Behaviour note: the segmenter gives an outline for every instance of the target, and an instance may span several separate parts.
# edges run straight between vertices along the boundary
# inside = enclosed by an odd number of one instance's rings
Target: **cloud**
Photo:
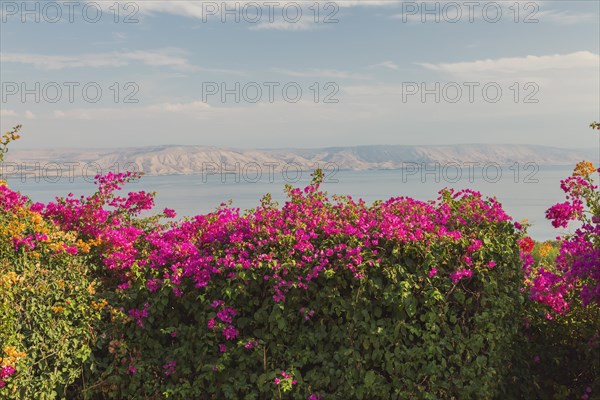
[[[114,40],[122,42],[127,40],[128,35],[126,33],[122,32],[113,32],[111,35]]]
[[[271,6],[276,14],[281,14],[283,8],[287,5],[296,5],[300,4],[304,13],[312,18],[312,12],[307,8],[312,6],[316,3],[320,3],[321,9],[327,5],[332,5],[339,8],[362,7],[387,7],[401,4],[403,0],[347,0],[336,2],[325,0],[305,2],[289,1],[274,2],[270,7],[263,2],[258,2],[254,0],[224,0],[220,1],[144,1],[136,3],[142,13],[150,15],[159,13],[163,13],[191,18],[200,19],[205,21],[209,18],[221,18],[224,14],[224,9],[238,9],[240,13],[254,13],[256,8],[249,5],[259,5],[264,18],[268,20],[270,9]],[[327,11],[331,12],[334,10],[328,7]],[[247,4],[249,8],[244,8]]]
[[[314,29],[323,28],[325,25],[315,23],[313,19],[303,18],[294,23],[293,22],[289,22],[283,19],[278,19],[271,22],[267,20],[258,23],[250,26],[249,30],[276,30],[299,31],[310,30]]]
[[[148,115],[155,118],[162,117],[178,118],[178,115],[195,118],[202,118],[208,115],[212,108],[209,104],[199,101],[193,101],[191,102],[170,102],[155,104],[143,107],[111,108],[77,108],[66,110],[55,110],[48,116],[55,119],[94,120],[110,119],[121,120],[148,119]]]
[[[403,0],[347,0],[343,1],[340,1],[336,3],[339,7],[343,8],[358,7],[385,7],[396,6],[402,4]],[[329,1],[322,1],[320,2],[325,4]]]
[[[192,101],[194,102],[182,103],[164,103],[148,107],[148,110],[153,112],[174,113],[182,113],[192,115],[197,115],[200,113],[205,113],[210,111],[212,107],[208,104],[204,102],[198,101]]]
[[[302,2],[288,1],[267,3],[252,1],[236,1],[203,2],[183,1],[146,1],[139,4],[141,14],[152,15],[162,13],[203,20],[203,22],[214,21],[220,21],[226,23],[235,23],[240,22],[248,25],[248,29],[257,31],[264,30],[302,31],[323,28],[330,24],[321,24],[314,21],[314,12],[307,7],[314,7],[314,2]],[[300,6],[302,16],[295,22],[291,21],[296,18],[292,9],[288,12],[289,20],[284,19],[283,7],[287,5]],[[329,8],[324,13],[334,18],[338,10]],[[326,4],[339,4],[328,1],[322,3],[324,8]]]
[[[14,110],[8,109],[0,109],[0,116],[5,117],[17,117],[18,113]]]
[[[140,62],[146,65],[153,66],[168,66],[180,69],[188,69],[192,67],[188,62],[182,49],[172,48],[168,48],[158,50],[140,51],[79,54],[77,55],[50,55],[30,53],[2,53],[1,55],[3,62],[7,62],[27,64],[33,65],[35,68],[49,70],[59,70],[69,68],[87,68],[118,67],[128,65],[133,62]]]
[[[544,10],[537,13],[534,17],[535,19],[539,20],[540,23],[549,22],[561,25],[570,25],[583,23],[597,21],[599,16],[589,13],[572,13],[567,11],[563,11],[551,9],[549,10]]]
[[[61,70],[71,68],[96,68],[119,67],[139,63],[147,66],[160,67],[167,67],[186,72],[198,71],[240,74],[242,72],[225,69],[216,69],[199,67],[191,64],[187,58],[187,53],[184,49],[170,47],[156,50],[144,50],[81,54],[75,55],[51,55],[31,53],[0,53],[0,57],[3,62],[27,64],[41,70]]]
[[[384,61],[379,63],[368,66],[367,68],[372,69],[376,69],[380,68],[387,69],[395,70],[399,70],[399,66],[395,63],[392,61]]]
[[[28,120],[36,119],[36,115],[32,112],[30,110],[26,110],[25,114],[25,118],[30,119]]]
[[[580,51],[567,54],[559,54],[540,56],[530,55],[523,57],[512,57],[471,61],[452,63],[416,63],[426,69],[456,76],[491,75],[504,75],[545,71],[562,70],[572,70],[578,68],[600,68],[600,55],[587,51]]]
[[[370,76],[362,74],[332,69],[325,69],[315,68],[307,70],[302,71],[298,71],[283,69],[275,68],[274,71],[288,76],[302,78],[319,78],[342,79],[352,79],[365,80],[372,79]]]
[[[187,1],[145,1],[136,3],[142,13],[148,14],[163,13],[187,17],[200,19],[205,15],[206,5],[203,6],[203,2]]]

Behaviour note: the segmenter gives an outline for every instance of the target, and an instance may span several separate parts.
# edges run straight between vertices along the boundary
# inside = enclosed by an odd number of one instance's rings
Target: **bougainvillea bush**
[[[594,175],[599,171],[589,162],[578,163],[571,176],[561,182],[561,187],[566,194],[566,201],[555,205],[548,209],[546,215],[555,227],[566,228],[571,221],[578,221],[579,225],[573,232],[563,237],[558,242],[538,244],[533,254],[523,253],[526,290],[530,294],[521,346],[527,358],[524,362],[527,379],[519,387],[520,394],[529,393],[529,398],[567,399],[578,398],[585,399],[600,398],[600,195],[594,182]]]
[[[100,319],[99,306],[95,297],[95,280],[90,270],[87,253],[91,246],[78,239],[77,233],[62,230],[41,214],[44,205],[33,204],[25,197],[9,189],[4,181],[0,181],[0,399],[49,399],[67,396],[69,384],[83,376],[84,362],[88,360],[94,344],[94,325]],[[7,144],[18,137],[17,127],[0,138],[0,162]]]
[[[113,288],[105,294],[109,302],[97,348],[89,363],[88,382],[95,382],[82,388],[84,396],[109,398],[254,399],[293,398],[480,398],[496,395],[511,359],[511,344],[519,328],[522,279],[517,241],[522,234],[494,199],[484,199],[479,193],[443,191],[439,200],[426,203],[407,198],[395,198],[369,206],[346,197],[329,198],[318,189],[322,176],[317,170],[314,182],[303,190],[287,187],[289,199],[281,208],[265,197],[257,208],[244,213],[225,205],[215,212],[168,224],[130,219],[128,210],[147,208],[150,202],[147,195],[131,194],[125,199],[111,194],[124,181],[121,175],[101,179],[99,194],[116,211],[109,211],[94,196],[79,200],[62,200],[45,208],[46,215],[63,228],[81,232],[85,241],[101,240],[105,245],[96,257],[107,267]],[[164,210],[163,217],[173,216],[172,210]],[[98,218],[109,223],[96,224]]]

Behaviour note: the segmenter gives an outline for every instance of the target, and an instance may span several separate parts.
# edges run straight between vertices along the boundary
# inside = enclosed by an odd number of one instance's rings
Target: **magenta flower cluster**
[[[8,365],[0,368],[0,387],[4,387],[7,383],[3,380],[13,375],[16,371],[17,370],[13,367]]]
[[[297,384],[297,380],[293,379],[293,377],[285,371],[281,371],[281,378],[278,377],[274,378],[274,382],[276,385],[280,385],[284,380],[290,380],[292,385],[296,385]]]
[[[534,300],[547,305],[556,313],[563,313],[569,310],[569,298],[574,291],[578,291],[584,306],[591,303],[600,304],[600,195],[593,183],[591,164],[583,162],[578,164],[573,176],[561,181],[561,188],[566,194],[566,201],[555,205],[549,208],[546,213],[546,217],[551,221],[554,227],[567,227],[571,221],[579,221],[580,225],[574,232],[563,237],[559,253],[555,261],[555,267],[551,270],[542,267],[537,271],[533,271],[531,267],[533,260],[529,254],[522,254],[525,272],[529,283],[531,296]]]
[[[177,294],[181,294],[183,280],[188,279],[199,289],[208,285],[214,276],[223,276],[236,281],[239,271],[257,268],[267,272],[262,278],[271,283],[273,301],[278,302],[284,301],[290,288],[307,289],[310,283],[326,271],[350,270],[357,279],[363,278],[369,269],[381,261],[379,255],[380,247],[390,241],[403,244],[442,242],[466,247],[464,265],[455,266],[454,270],[442,265],[434,267],[432,275],[443,273],[455,282],[473,275],[472,255],[482,248],[482,240],[463,236],[461,226],[485,222],[502,222],[511,220],[496,201],[483,199],[479,193],[470,191],[452,193],[453,198],[466,198],[459,210],[453,210],[444,202],[428,203],[402,197],[391,199],[375,207],[369,207],[362,201],[355,202],[350,198],[337,198],[333,204],[318,190],[318,186],[310,186],[303,190],[289,189],[290,199],[281,209],[265,203],[250,213],[243,214],[237,209],[224,207],[211,214],[197,216],[174,225],[166,230],[154,230],[144,237],[152,247],[147,257],[139,262],[148,268],[161,271],[162,282],[170,282]],[[216,321],[209,321],[209,327],[214,328],[218,321],[229,325],[236,312],[225,307],[218,310]],[[150,290],[158,290],[161,281],[153,278],[146,283]],[[317,248],[315,243],[331,243],[328,248]]]

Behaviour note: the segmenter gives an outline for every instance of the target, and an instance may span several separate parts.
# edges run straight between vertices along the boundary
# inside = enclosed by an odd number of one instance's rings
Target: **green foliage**
[[[528,300],[526,304],[526,316],[522,331],[513,345],[521,350],[515,356],[511,376],[504,387],[506,391],[505,398],[518,399],[549,399],[556,400],[579,399],[600,399],[600,308],[594,305],[582,306],[579,299],[573,298],[570,310],[565,314],[549,317],[547,306]]]
[[[2,364],[16,368],[16,373],[6,379],[6,386],[0,389],[2,399],[35,399],[44,400],[74,397],[68,393],[68,387],[82,376],[83,365],[91,353],[95,332],[92,325],[99,320],[99,311],[92,306],[96,299],[94,295],[94,281],[85,257],[72,255],[61,250],[69,241],[69,235],[55,229],[37,214],[23,208],[15,212],[8,213],[0,210],[0,353]],[[30,251],[14,244],[14,239],[25,237],[35,232],[48,236],[43,244]],[[11,358],[10,353],[20,354]]]
[[[147,303],[148,316],[143,318],[143,330],[133,318],[123,315],[106,322],[90,367],[96,372],[88,378],[97,383],[85,393],[86,398],[260,399],[306,399],[312,394],[341,399],[490,399],[501,393],[505,376],[511,369],[515,341],[521,325],[522,280],[517,242],[519,235],[510,222],[494,223],[482,221],[460,226],[465,239],[457,241],[433,236],[429,240],[404,243],[394,240],[382,240],[378,248],[380,260],[364,268],[365,276],[358,279],[348,268],[330,269],[310,283],[307,289],[290,288],[283,303],[273,301],[272,283],[264,278],[273,272],[270,262],[248,269],[238,266],[232,270],[236,278],[213,278],[206,287],[197,290],[189,280],[175,286],[168,282],[153,293],[145,287],[149,278],[160,277],[159,272],[136,269],[129,291],[116,291],[110,302],[117,308],[142,310]],[[462,262],[465,244],[476,237],[485,245],[472,255],[477,266],[473,277],[453,283],[447,274],[430,276],[431,267],[451,271]],[[239,332],[237,340],[225,341],[221,334],[207,325],[219,309],[211,305],[217,298],[236,309],[235,325]],[[302,255],[289,253],[286,238],[282,237],[277,248],[269,248],[292,274]],[[349,234],[312,241],[317,252],[341,243],[350,245],[358,239]],[[469,202],[448,197],[445,201],[455,213],[463,213]],[[176,373],[165,375],[165,364],[176,361]],[[284,370],[293,377],[276,384]],[[479,261],[496,260],[496,266],[491,268]],[[221,352],[218,345],[226,345],[227,351]],[[181,289],[183,294],[178,296],[173,289]]]
[[[20,135],[18,134],[22,127],[21,125],[17,125],[11,130],[7,132],[0,137],[0,162],[3,162],[4,158],[4,154],[8,151],[8,144],[11,142],[19,139]]]
[[[600,307],[594,303],[583,306],[580,296],[575,292],[568,295],[569,310],[563,314],[553,313],[547,305],[527,299],[524,308],[524,323],[514,345],[520,349],[515,355],[514,364],[509,380],[504,387],[507,391],[506,397],[513,399],[549,399],[556,400],[579,399],[600,399]],[[561,241],[548,241],[536,244],[532,253],[535,261],[534,268],[543,267],[552,272],[558,272],[553,262],[559,253]]]

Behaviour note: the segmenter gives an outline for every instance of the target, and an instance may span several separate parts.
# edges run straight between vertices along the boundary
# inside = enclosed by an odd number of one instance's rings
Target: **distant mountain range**
[[[62,149],[40,150],[11,150],[5,157],[4,173],[17,173],[24,169],[36,171],[36,162],[40,165],[39,170],[60,168],[66,172],[65,163],[70,163],[73,172],[91,174],[97,166],[104,171],[117,165],[121,171],[127,164],[134,163],[138,169],[149,175],[198,174],[226,170],[267,168],[277,171],[287,167],[311,170],[318,165],[322,167],[355,170],[380,169],[400,169],[410,163],[440,164],[455,163],[466,166],[476,164],[496,163],[502,165],[535,163],[541,166],[558,165],[572,165],[581,160],[597,160],[598,149],[566,149],[544,146],[528,145],[463,144],[458,145],[374,145],[304,149],[241,149],[199,146],[166,145],[116,149]]]

